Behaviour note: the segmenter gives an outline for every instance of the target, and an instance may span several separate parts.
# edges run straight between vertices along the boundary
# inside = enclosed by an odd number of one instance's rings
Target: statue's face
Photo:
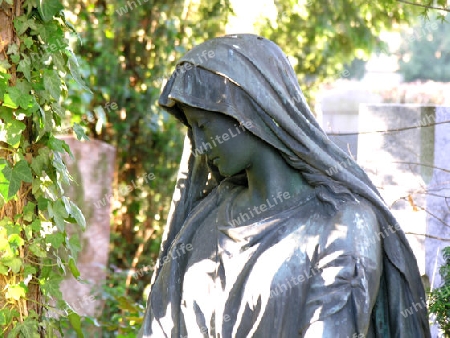
[[[208,160],[215,165],[223,176],[232,176],[251,166],[254,162],[255,155],[257,155],[258,147],[260,148],[263,142],[249,132],[234,119],[223,114],[186,106],[182,106],[183,110],[193,133],[195,145],[194,154],[206,154]]]

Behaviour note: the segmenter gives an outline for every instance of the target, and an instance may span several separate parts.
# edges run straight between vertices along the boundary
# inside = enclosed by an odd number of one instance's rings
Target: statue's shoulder
[[[339,207],[331,217],[332,223],[339,223],[343,225],[347,225],[358,224],[362,222],[370,224],[374,227],[378,228],[378,223],[375,208],[374,206],[364,199],[356,199],[352,201],[347,201],[339,205]]]
[[[381,246],[379,239],[380,228],[375,209],[368,201],[361,199],[362,200],[349,201],[341,204],[339,210],[331,217],[327,223],[323,234],[325,246],[331,245],[330,237],[335,240],[335,245],[344,247],[357,251],[366,252],[371,249],[378,251]]]

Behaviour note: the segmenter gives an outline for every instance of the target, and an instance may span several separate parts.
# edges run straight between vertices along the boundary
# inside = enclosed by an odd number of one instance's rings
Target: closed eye
[[[200,121],[198,122],[198,126],[201,130],[202,129],[210,123],[210,121],[206,120],[204,121]]]

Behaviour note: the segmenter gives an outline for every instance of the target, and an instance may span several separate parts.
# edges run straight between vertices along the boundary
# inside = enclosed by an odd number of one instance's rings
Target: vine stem
[[[417,3],[411,2],[404,0],[398,0],[396,1],[401,2],[407,4],[424,8],[429,9],[442,10],[448,12],[450,12],[450,9],[448,8],[436,7],[428,5],[419,4]]]

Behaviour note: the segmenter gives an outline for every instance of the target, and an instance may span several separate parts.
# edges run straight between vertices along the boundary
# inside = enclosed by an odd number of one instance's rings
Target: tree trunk
[[[36,274],[28,284],[28,291],[26,295],[26,300],[22,298],[16,301],[9,300],[7,305],[4,294],[6,284],[18,284],[25,279],[23,268],[17,273],[9,272],[8,275],[0,275],[0,290],[2,290],[0,301],[0,309],[7,308],[11,310],[16,310],[19,314],[16,320],[21,322],[33,312],[37,315],[37,321],[40,321],[43,312],[43,308],[41,300],[42,293],[39,286],[39,282],[34,278],[40,274]],[[15,34],[13,23],[14,18],[23,14],[22,1],[14,0],[12,5],[7,4],[4,0],[0,7],[0,62],[6,59],[9,46],[13,44],[20,46],[20,40]],[[21,186],[17,194],[18,197],[9,201],[5,205],[0,201],[0,220],[4,220],[6,217],[18,223],[22,224],[27,222],[22,217],[15,219],[18,215],[22,215],[24,206],[30,201],[35,202],[34,198],[31,192],[31,183],[22,182]],[[17,159],[10,155],[11,153],[9,145],[0,141],[0,159],[5,159],[14,166]],[[25,246],[20,248],[20,257],[22,261],[34,262],[38,263],[38,260]],[[32,139],[32,120],[25,118],[25,122],[26,128],[23,132],[23,136],[31,143]],[[8,71],[11,76],[9,85],[14,86],[17,78],[14,64]],[[26,160],[31,163],[32,153],[27,153]],[[23,232],[19,235],[26,241],[25,235]],[[38,272],[39,270],[39,264],[33,264]],[[39,335],[44,336],[42,329]],[[4,334],[7,336],[9,331]],[[4,100],[1,96],[0,100]],[[37,216],[37,210],[35,212]]]

